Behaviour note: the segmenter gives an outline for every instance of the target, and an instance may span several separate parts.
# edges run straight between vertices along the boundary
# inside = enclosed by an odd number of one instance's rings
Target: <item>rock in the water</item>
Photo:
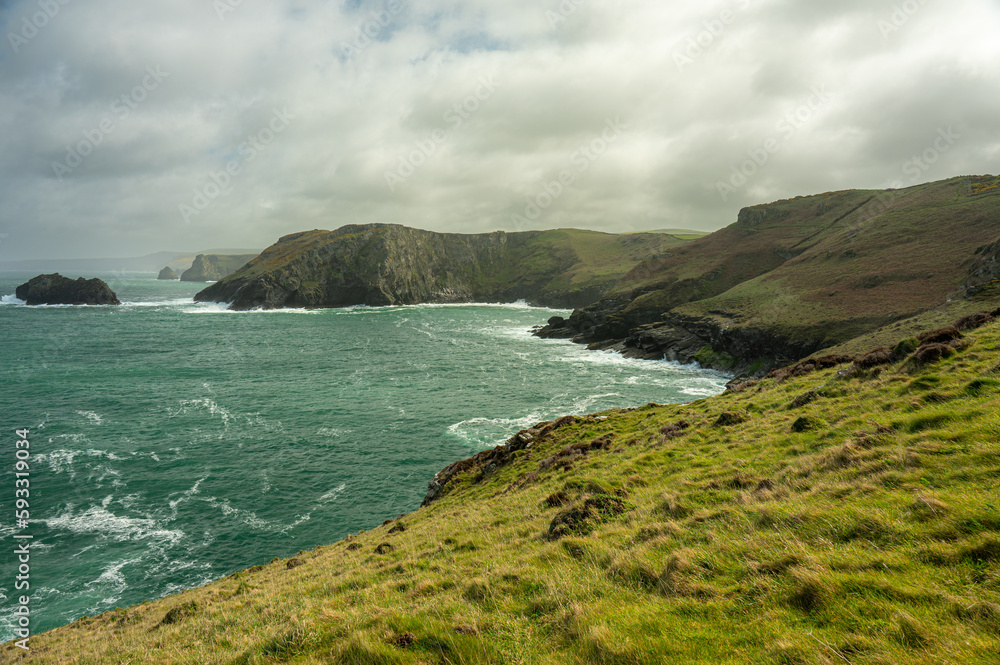
[[[173,269],[166,265],[160,272],[157,279],[160,280],[178,280],[179,278],[178,274]]]
[[[16,297],[30,305],[55,304],[91,305],[121,305],[116,295],[104,281],[96,278],[88,280],[81,278],[74,280],[55,274],[40,275],[17,287],[15,293]]]

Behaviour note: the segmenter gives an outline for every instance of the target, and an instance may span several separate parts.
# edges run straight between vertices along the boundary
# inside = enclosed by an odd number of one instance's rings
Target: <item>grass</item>
[[[662,321],[706,321],[720,329],[758,331],[816,349],[842,344],[889,324],[917,316],[963,297],[978,250],[998,240],[997,211],[1000,204],[1000,178],[993,176],[967,176],[891,191],[853,190],[785,200],[744,209],[737,223],[635,266],[602,301],[586,308],[607,325],[598,326],[591,342],[626,338],[639,326]]]
[[[400,520],[296,556],[300,565],[277,561],[174,596],[89,618],[32,638],[32,661],[43,663],[357,663],[509,663],[542,664],[593,663],[886,664],[995,663],[1000,644],[1000,322],[965,334],[969,344],[944,361],[920,366],[908,361],[845,374],[834,368],[783,381],[765,380],[744,391],[684,404],[609,411],[546,430],[491,474],[475,467],[451,480],[442,498]],[[14,659],[17,649],[0,647],[0,660]]]

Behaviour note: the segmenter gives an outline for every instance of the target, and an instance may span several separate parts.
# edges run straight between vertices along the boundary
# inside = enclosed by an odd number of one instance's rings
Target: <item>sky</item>
[[[958,175],[1000,173],[1000,4],[992,0],[732,0],[682,3],[668,0],[381,0],[248,2],[231,0],[0,0],[0,260],[113,257],[214,247],[264,248],[286,233],[356,223],[397,223],[446,233],[574,227],[616,232],[677,228],[711,231],[733,223],[742,206],[841,189],[901,187]]]

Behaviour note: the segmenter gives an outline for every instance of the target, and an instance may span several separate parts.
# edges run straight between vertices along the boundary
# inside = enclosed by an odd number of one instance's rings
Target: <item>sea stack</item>
[[[179,278],[178,274],[170,267],[166,265],[160,272],[157,278],[159,280],[178,280]]]
[[[39,275],[16,288],[15,294],[17,298],[24,301],[29,305],[56,304],[89,305],[121,305],[120,301],[106,282],[96,278],[88,280],[82,277],[74,280],[55,274]]]

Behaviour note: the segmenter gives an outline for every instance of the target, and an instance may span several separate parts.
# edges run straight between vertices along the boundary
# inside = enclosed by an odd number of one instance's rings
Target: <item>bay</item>
[[[447,464],[498,444],[518,430],[555,417],[658,402],[686,402],[720,393],[729,377],[716,372],[660,361],[631,360],[614,353],[593,352],[568,341],[534,339],[528,329],[567,312],[510,304],[230,312],[222,305],[193,303],[192,297],[204,284],[159,281],[147,273],[98,273],[119,295],[122,307],[24,306],[13,297],[15,287],[33,274],[0,273],[0,506],[0,537],[10,545],[14,533],[31,533],[31,629],[36,633],[91,615],[159,597],[217,579],[236,570],[325,544],[418,508],[430,478]],[[31,519],[28,529],[18,530],[14,522],[14,429],[31,429]],[[0,556],[0,641],[12,638],[17,557]]]

